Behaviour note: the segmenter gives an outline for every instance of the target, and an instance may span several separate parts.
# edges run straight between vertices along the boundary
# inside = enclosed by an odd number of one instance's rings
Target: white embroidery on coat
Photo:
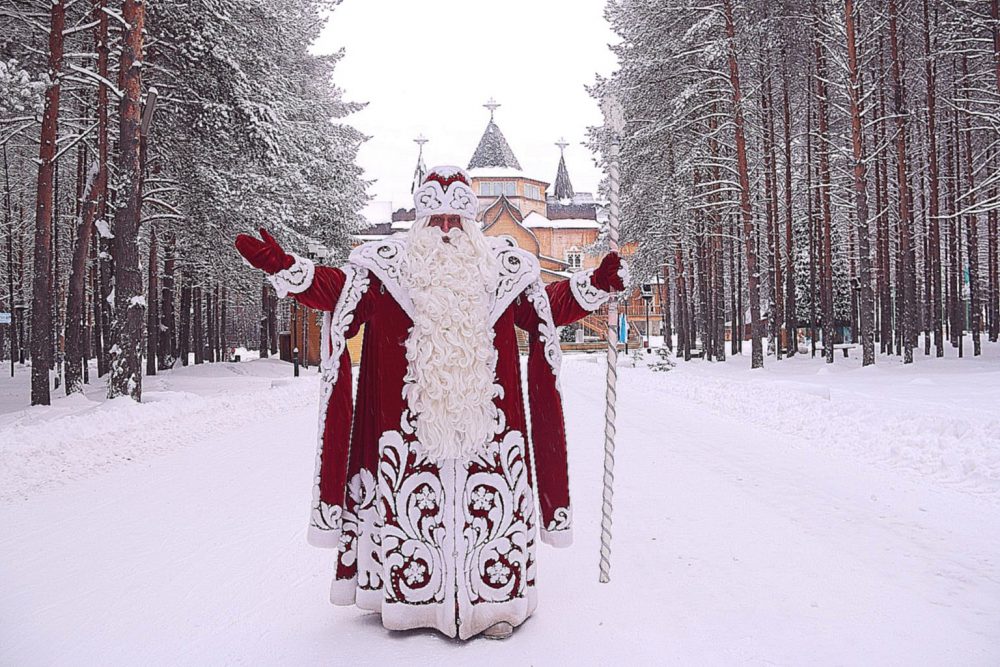
[[[348,259],[353,262],[370,270],[380,279],[385,287],[408,316],[413,317],[413,305],[407,290],[402,284],[402,274],[406,248],[406,240],[401,237],[390,237],[377,241],[365,243],[353,249]]]
[[[295,261],[289,268],[276,272],[268,277],[279,298],[283,298],[290,294],[298,294],[305,291],[310,287],[314,277],[315,265],[311,260],[290,253]]]
[[[540,278],[525,290],[526,296],[535,309],[539,319],[538,328],[539,339],[543,342],[544,355],[553,373],[557,390],[561,393],[560,377],[561,359],[561,351],[558,330],[555,326],[548,294]]]
[[[398,431],[386,431],[379,440],[380,455],[378,479],[379,510],[382,523],[381,540],[386,588],[384,592],[386,603],[400,602],[410,604],[443,603],[445,596],[445,566],[444,541],[446,529],[443,525],[443,507],[447,501],[437,465],[428,460],[418,442],[405,439]],[[424,501],[432,495],[436,502],[429,505]]]
[[[532,560],[527,537],[533,525],[534,499],[528,479],[524,456],[525,444],[523,435],[517,431],[509,431],[499,441],[493,440],[482,455],[473,457],[468,464],[463,496],[465,558],[464,567],[466,593],[472,605],[507,601],[524,596],[528,583],[528,567]]]
[[[345,275],[345,283],[340,297],[332,313],[324,313],[322,330],[321,359],[322,379],[321,383],[317,449],[314,474],[313,499],[310,527],[319,531],[336,531],[342,528],[342,507],[324,502],[320,497],[320,479],[323,450],[323,441],[328,405],[338,376],[341,355],[346,347],[346,332],[354,318],[354,311],[369,286],[367,269],[348,264],[341,268]],[[329,353],[325,341],[330,341]]]
[[[553,513],[553,517],[546,527],[546,531],[551,532],[570,530],[571,526],[572,511],[570,507],[561,507],[555,509]]]
[[[570,277],[570,290],[578,304],[586,310],[591,311],[596,310],[610,298],[611,293],[600,289],[591,284],[591,279],[594,269],[576,272]]]

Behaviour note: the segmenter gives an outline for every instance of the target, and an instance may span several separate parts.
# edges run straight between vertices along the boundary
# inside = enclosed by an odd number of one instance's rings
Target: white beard
[[[413,326],[405,344],[408,366],[404,381],[403,396],[416,420],[416,435],[431,460],[469,458],[480,451],[494,435],[498,424],[498,410],[492,400],[501,390],[495,383],[496,351],[494,344],[494,332],[489,322],[490,302],[498,276],[497,260],[476,223],[463,220],[463,229],[452,229],[446,236],[439,228],[427,226],[427,219],[417,220],[410,231],[406,258],[403,264],[402,284],[408,289],[413,305]]]

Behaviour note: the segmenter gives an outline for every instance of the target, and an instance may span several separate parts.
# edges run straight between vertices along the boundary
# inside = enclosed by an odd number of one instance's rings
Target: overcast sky
[[[369,103],[366,109],[350,117],[348,121],[372,137],[361,149],[359,160],[368,178],[377,179],[370,191],[377,200],[392,200],[394,208],[413,205],[409,189],[418,149],[413,139],[422,133],[429,141],[423,149],[427,166],[450,163],[466,167],[490,116],[482,105],[492,96],[502,105],[494,117],[526,173],[549,183],[554,180],[559,155],[555,142],[562,136],[571,144],[566,150],[567,165],[576,191],[594,191],[601,176],[583,142],[587,125],[601,124],[600,110],[584,89],[598,73],[609,74],[616,64],[607,46],[616,39],[603,18],[604,0],[342,0],[314,48],[320,53],[332,52],[344,46],[346,54],[335,71],[335,80],[350,100]]]

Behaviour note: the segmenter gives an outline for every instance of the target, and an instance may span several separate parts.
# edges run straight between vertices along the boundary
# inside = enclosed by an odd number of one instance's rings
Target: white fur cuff
[[[630,274],[627,263],[624,259],[621,259],[619,269],[617,273],[622,282],[623,285],[627,290],[630,279]]]
[[[292,253],[291,255],[295,260],[292,266],[268,277],[274,287],[279,298],[283,298],[290,294],[297,294],[305,291],[310,287],[314,277],[315,265],[311,260],[301,257]]]
[[[566,529],[554,531],[550,531],[543,528],[540,531],[540,537],[542,542],[551,546],[558,548],[566,548],[572,545],[573,538],[572,529]]]
[[[578,304],[587,311],[595,311],[609,299],[612,294],[594,286],[591,281],[591,277],[595,270],[591,269],[584,271],[576,272],[570,278],[570,290]]]
[[[335,577],[331,583],[330,600],[333,605],[340,606],[350,606],[355,604],[357,600],[357,577],[355,576],[349,579],[339,579]]]
[[[322,529],[315,525],[309,525],[307,532],[307,542],[312,546],[322,548],[341,548],[341,530]]]

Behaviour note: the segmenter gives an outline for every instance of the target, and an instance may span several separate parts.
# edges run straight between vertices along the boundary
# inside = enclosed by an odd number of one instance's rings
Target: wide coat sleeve
[[[354,408],[352,389],[352,364],[346,341],[358,333],[360,326],[373,315],[374,304],[369,287],[373,279],[368,270],[350,263],[340,268],[316,266],[309,260],[295,256],[295,263],[287,269],[271,276],[271,281],[280,297],[290,296],[307,307],[323,311],[323,329],[321,345],[321,365],[322,377],[318,437],[311,516],[307,536],[313,546],[336,548],[341,545],[349,463],[352,454],[351,431]]]
[[[528,287],[515,302],[515,324],[528,334],[528,406],[531,417],[531,438],[537,476],[536,484],[542,520],[540,534],[543,542],[560,548],[572,544],[572,515],[569,490],[565,426],[558,374],[561,354],[557,327],[578,321],[597,308],[609,298],[610,294],[594,287],[590,282],[591,271],[576,273],[568,279],[544,285],[539,281]]]

